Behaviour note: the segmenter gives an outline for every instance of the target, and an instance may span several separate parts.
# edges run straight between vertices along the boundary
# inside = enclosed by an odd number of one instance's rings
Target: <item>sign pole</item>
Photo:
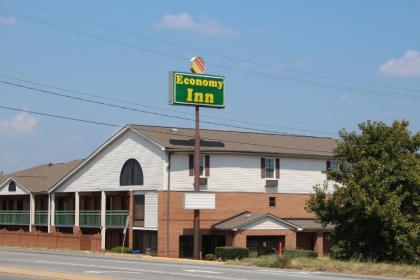
[[[199,121],[200,123],[199,114],[199,106],[195,106],[195,139],[194,162],[194,189],[195,193],[200,191],[200,144]],[[195,208],[194,212],[193,235],[193,257],[196,259],[200,259],[200,210]]]

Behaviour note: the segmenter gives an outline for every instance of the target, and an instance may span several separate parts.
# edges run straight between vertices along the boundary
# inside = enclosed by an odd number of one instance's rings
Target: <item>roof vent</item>
[[[250,218],[251,217],[251,213],[250,215],[249,213],[245,215],[246,218]]]

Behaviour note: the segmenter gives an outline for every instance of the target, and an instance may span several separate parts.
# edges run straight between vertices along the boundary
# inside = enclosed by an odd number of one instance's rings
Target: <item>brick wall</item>
[[[295,249],[296,247],[296,232],[289,230],[245,230],[240,232],[239,232],[234,235],[232,245],[235,246],[242,247],[246,247],[247,236],[285,236],[285,248],[288,249]]]
[[[52,233],[36,232],[14,231],[0,230],[0,245],[3,246],[29,247],[34,248],[63,249],[76,250],[80,250],[101,251],[101,236],[98,234],[92,235],[74,234]]]
[[[211,226],[216,223],[223,220],[245,211],[249,211],[257,213],[271,213],[274,215],[285,218],[312,218],[313,214],[307,212],[304,208],[309,195],[303,194],[237,193],[232,193],[218,192],[216,195],[216,210],[202,210],[200,218],[201,222],[202,235],[210,233]],[[167,217],[167,206],[168,192],[159,192],[158,214],[159,218],[158,231],[158,254],[161,256],[179,257],[179,235],[192,234],[193,216],[193,210],[187,210],[183,209],[183,192],[170,192],[169,220]],[[268,207],[268,201],[271,196],[276,197],[276,207]],[[289,244],[295,244],[289,246],[296,246],[296,235],[289,235]],[[226,241],[228,246],[229,235]],[[169,229],[169,234],[166,233]]]

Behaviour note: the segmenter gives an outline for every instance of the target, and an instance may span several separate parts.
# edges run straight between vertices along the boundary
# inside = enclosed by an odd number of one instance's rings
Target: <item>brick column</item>
[[[296,249],[296,232],[290,230],[285,233],[285,249],[287,250],[291,250]]]
[[[130,191],[129,194],[129,211],[128,215],[129,219],[128,228],[128,248],[133,249],[133,239],[134,241],[133,234],[134,215],[134,195],[133,191]]]
[[[80,199],[79,192],[75,192],[75,223],[73,227],[73,234],[80,234]]]
[[[315,240],[314,251],[318,253],[318,257],[323,257],[324,255],[323,245],[324,241],[324,236],[323,232],[317,232],[315,238]]]
[[[101,193],[101,250],[105,250],[106,246],[106,194],[103,190]]]
[[[245,233],[237,232],[235,233],[234,234],[232,240],[232,246],[239,247],[246,247],[246,241],[247,237]]]

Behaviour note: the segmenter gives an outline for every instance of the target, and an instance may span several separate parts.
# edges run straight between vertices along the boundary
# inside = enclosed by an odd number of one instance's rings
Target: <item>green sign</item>
[[[206,75],[195,74],[179,72],[169,72],[169,103],[176,105],[195,105],[207,107],[224,108],[224,77],[220,76]]]

